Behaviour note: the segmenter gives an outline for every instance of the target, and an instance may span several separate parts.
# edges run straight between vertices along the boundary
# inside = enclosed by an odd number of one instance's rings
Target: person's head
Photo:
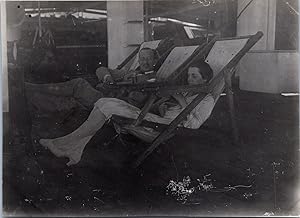
[[[188,70],[188,78],[187,80],[189,85],[203,84],[209,82],[213,76],[213,72],[211,68],[207,63],[203,61],[198,61],[200,62],[196,62],[189,67]]]
[[[139,56],[138,63],[139,61],[140,70],[143,72],[152,71],[155,64],[155,50],[154,50],[150,48],[142,48],[139,52]]]

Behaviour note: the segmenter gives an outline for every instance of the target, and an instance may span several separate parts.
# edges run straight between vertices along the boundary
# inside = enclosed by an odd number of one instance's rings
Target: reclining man
[[[99,99],[105,96],[104,90],[100,91],[94,88],[85,80],[81,78],[77,78],[66,82],[59,83],[45,84],[39,84],[25,83],[25,88],[31,102],[34,106],[54,112],[56,111],[55,105],[58,103],[54,101],[60,101],[62,96],[63,97],[70,97],[70,102],[66,102],[65,98],[62,100],[62,104],[74,104],[74,102],[78,103],[88,109],[92,109],[94,107],[94,103]],[[139,51],[138,58],[139,66],[135,71],[118,70],[116,69],[114,70],[103,67],[101,67],[96,70],[96,74],[98,78],[100,83],[119,81],[123,80],[127,80],[139,74],[145,74],[145,72],[152,71],[156,60],[156,51],[149,48],[144,48]],[[141,93],[137,92],[132,92],[123,100],[129,100],[133,105],[136,101],[136,106],[143,105],[143,101],[145,100],[145,96]],[[51,101],[51,97],[54,102],[54,104],[48,103]],[[117,97],[111,95],[108,97]],[[44,96],[47,95],[47,98]]]

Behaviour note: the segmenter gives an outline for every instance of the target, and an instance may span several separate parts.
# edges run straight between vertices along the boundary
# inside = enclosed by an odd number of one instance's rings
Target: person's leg
[[[47,94],[62,96],[67,96],[69,97],[73,95],[74,91],[74,87],[77,85],[78,81],[77,79],[76,79],[65,82],[57,83],[38,84],[31,83],[27,82],[25,83],[25,87],[28,91],[32,91],[39,92]]]
[[[40,142],[43,146],[49,149],[55,156],[60,157],[65,157],[69,158],[69,162],[66,164],[69,166],[75,164],[77,164],[81,159],[82,154],[85,147],[93,136],[88,136],[81,139],[76,142],[68,143],[70,144],[62,145],[65,147],[58,146],[54,144],[52,139],[41,139]]]
[[[58,96],[46,94],[38,92],[27,92],[26,94],[32,115],[33,117],[38,116],[48,116],[52,113],[60,113],[60,116],[73,110],[77,107],[78,107],[78,103],[74,98],[70,97]]]
[[[65,136],[53,139],[41,139],[40,144],[50,149],[56,156],[60,157],[65,156],[70,158],[69,165],[79,162],[83,150],[85,146],[88,142],[93,136],[105,123],[112,115],[117,115],[125,117],[130,118],[136,119],[140,113],[140,109],[133,106],[124,101],[118,99],[112,98],[101,98],[96,102],[93,110],[86,121],[77,129],[71,133]]]
[[[48,139],[55,145],[62,148],[65,146],[63,145],[68,145],[72,143],[77,142],[82,139],[89,136],[93,136],[104,124],[106,122],[106,118],[104,114],[96,107],[95,107],[85,122],[74,131],[71,133],[65,136],[53,139]],[[40,142],[45,142],[45,140],[41,139]]]
[[[53,139],[40,139],[40,144],[45,147],[49,149],[52,153],[58,157],[67,157],[71,160],[66,164],[69,165],[75,164],[80,161],[82,153],[86,145],[89,141],[100,128],[105,124],[106,118],[104,114],[100,110],[95,107],[92,111],[88,118],[81,126],[71,133],[65,136]]]
[[[49,149],[52,153],[58,157],[69,157],[70,161],[68,165],[76,163],[80,161],[82,152],[85,146],[88,142],[93,136],[104,124],[113,114],[120,115],[124,115],[125,117],[136,118],[138,115],[140,110],[137,108],[121,100],[112,98],[100,98],[95,104],[95,106],[88,118],[80,127],[71,133],[65,136],[53,139],[41,139],[40,144]]]
[[[69,166],[75,164],[77,164],[81,159],[82,153],[83,155],[83,149],[84,151],[85,147],[92,137],[93,136],[88,136],[78,141],[76,146],[71,150],[68,151],[68,153],[67,157],[69,157],[69,162],[66,164]]]
[[[39,92],[54,95],[60,96],[73,97],[80,103],[85,106],[89,108],[92,108],[94,104],[99,98],[103,97],[103,94],[97,90],[92,87],[87,81],[81,78],[77,78],[79,79],[74,79],[69,81],[60,83],[42,84],[37,84],[27,83],[25,84],[25,88],[29,91]]]
[[[74,98],[83,105],[91,109],[95,106],[94,105],[97,101],[98,100],[104,96],[103,93],[97,90],[90,85],[90,83],[83,79],[76,79],[76,84],[74,88],[73,95]]]

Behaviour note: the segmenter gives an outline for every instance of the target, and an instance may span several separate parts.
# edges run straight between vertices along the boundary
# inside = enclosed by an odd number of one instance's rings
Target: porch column
[[[275,47],[276,19],[277,15],[276,13],[278,5],[278,1],[274,0],[238,0],[238,14],[242,13],[237,21],[237,36],[253,34],[260,30],[265,34],[260,40],[241,60],[237,71],[239,78],[240,89],[250,91],[269,93],[296,92],[299,92],[299,52],[295,50],[276,50]]]
[[[139,0],[137,1],[107,1],[107,28],[108,50],[108,67],[113,69],[117,67],[136,47],[144,41],[144,35],[143,12],[143,0]]]
[[[1,37],[0,35],[1,41],[1,49],[0,47],[1,55],[1,73],[2,91],[1,89],[2,95],[2,108],[3,112],[7,112],[9,111],[8,94],[8,77],[7,62],[8,64],[7,55],[7,36],[6,38],[7,30],[6,8],[6,2],[4,1],[0,1],[0,18],[1,32],[0,30]]]
[[[254,0],[255,1],[247,0],[238,0],[238,13],[240,16],[237,21],[237,36],[254,34],[258,31],[263,31],[264,35],[256,45],[251,50],[274,50],[275,43],[275,39],[276,5],[276,0],[264,0],[260,1]]]

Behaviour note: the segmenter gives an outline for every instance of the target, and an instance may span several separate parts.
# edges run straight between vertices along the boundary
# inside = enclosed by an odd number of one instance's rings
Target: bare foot
[[[73,152],[69,154],[68,155],[69,160],[66,165],[69,166],[76,164],[81,160],[81,154],[78,158],[78,155],[74,155]]]
[[[69,149],[64,148],[60,148],[60,146],[56,145],[55,144],[55,139],[40,139],[40,141],[39,141],[42,146],[48,149],[57,157],[65,157],[69,158],[69,163],[68,161],[67,166],[70,166],[78,163],[81,159],[82,153],[84,149],[86,142],[84,141],[83,143],[80,139],[77,144],[71,147],[67,146]]]
[[[66,153],[64,152],[56,146],[54,145],[53,140],[54,139],[40,139],[39,142],[42,146],[50,150],[54,155],[58,157],[62,157],[65,156]]]
[[[67,164],[68,166],[76,164],[80,161],[84,150],[86,145],[89,141],[91,138],[91,136],[87,137],[86,137],[80,140],[76,143],[74,143],[73,149],[68,151],[68,155],[67,156],[70,160]]]

